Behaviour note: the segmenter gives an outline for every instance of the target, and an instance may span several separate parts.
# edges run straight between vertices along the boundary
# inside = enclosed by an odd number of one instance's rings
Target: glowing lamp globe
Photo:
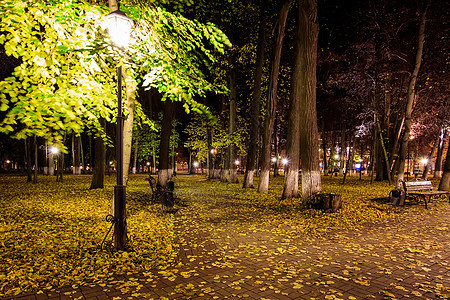
[[[114,45],[118,47],[123,49],[127,47],[131,40],[131,33],[133,29],[134,25],[133,20],[123,12],[119,10],[115,10],[117,11],[112,12],[104,17],[102,24],[103,29],[106,31]]]

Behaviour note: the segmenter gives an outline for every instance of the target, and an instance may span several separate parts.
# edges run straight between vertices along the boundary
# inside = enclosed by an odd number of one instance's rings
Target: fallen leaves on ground
[[[338,299],[345,298],[338,286],[344,283],[358,290],[372,287],[374,278],[387,278],[389,283],[374,289],[376,294],[386,297],[430,295],[443,298],[448,294],[448,288],[435,273],[449,267],[440,264],[439,259],[446,246],[437,244],[433,238],[448,236],[448,222],[442,221],[436,228],[424,228],[417,226],[411,229],[402,227],[425,217],[429,218],[440,212],[432,206],[427,211],[421,203],[400,208],[393,208],[386,199],[391,187],[385,182],[376,182],[371,186],[367,178],[360,181],[351,176],[343,186],[340,178],[323,177],[324,192],[342,194],[343,208],[336,213],[327,213],[309,209],[297,199],[286,201],[279,200],[282,190],[283,176],[272,180],[269,194],[260,194],[254,189],[242,189],[240,184],[229,184],[199,176],[179,175],[175,180],[175,193],[183,204],[175,214],[162,214],[160,204],[150,202],[148,182],[145,182],[146,175],[131,176],[127,193],[128,225],[133,251],[110,255],[97,249],[109,226],[104,219],[109,210],[113,181],[110,177],[104,190],[87,191],[90,176],[69,176],[63,185],[54,182],[54,178],[44,177],[38,185],[16,183],[24,177],[0,177],[3,189],[0,203],[7,213],[0,215],[3,238],[0,243],[6,254],[1,256],[0,295],[12,295],[27,291],[52,290],[61,286],[97,283],[106,291],[115,290],[135,299],[150,298],[151,291],[158,289],[158,283],[163,281],[172,288],[159,299],[204,297],[221,300],[225,294],[232,298],[252,298],[249,289],[263,294],[268,298],[310,292],[309,297],[323,299]],[[416,279],[416,286],[402,282],[405,272]],[[124,273],[125,279],[117,278]]]
[[[57,183],[54,177],[39,177],[38,184],[25,183],[25,177],[12,177],[0,176],[1,191],[0,204],[2,211],[0,215],[0,262],[0,296],[10,296],[30,291],[49,290],[62,286],[98,283],[106,283],[116,276],[130,272],[142,272],[148,270],[173,258],[173,219],[169,216],[160,217],[157,213],[146,209],[143,205],[145,201],[141,199],[133,199],[133,192],[139,194],[136,189],[146,189],[148,184],[136,187],[130,182],[128,204],[128,215],[129,237],[132,249],[128,252],[119,252],[109,253],[99,248],[111,224],[104,219],[110,212],[110,203],[113,192],[114,177],[107,178],[107,184],[105,189],[88,190],[91,176],[66,176],[64,183]],[[110,245],[112,232],[104,243]]]

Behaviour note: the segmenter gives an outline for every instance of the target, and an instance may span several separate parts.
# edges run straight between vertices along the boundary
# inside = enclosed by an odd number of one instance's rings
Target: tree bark
[[[328,169],[327,156],[327,146],[325,128],[325,122],[322,118],[322,134],[321,132],[322,142],[323,160],[323,173],[324,175],[328,175],[327,173]]]
[[[295,66],[300,68],[299,77],[299,88],[300,112],[299,116],[300,120],[300,150],[302,173],[302,199],[306,200],[322,190],[319,161],[319,152],[317,116],[316,107],[316,78],[317,48],[319,28],[317,13],[317,4],[316,0],[306,0],[300,2],[299,7],[299,26],[298,26],[300,45],[298,56],[300,63]]]
[[[231,137],[235,133],[236,129],[237,107],[236,100],[237,102],[236,71],[235,64],[230,64],[233,66],[230,72],[230,91],[229,114],[228,133]],[[234,142],[229,145],[228,150],[228,169],[229,175],[226,180],[231,183],[238,183],[237,172],[237,167],[235,163],[237,151],[235,143]]]
[[[136,174],[137,170],[137,160],[139,147],[138,142],[136,139],[134,150],[133,165],[132,170],[132,174]]]
[[[382,148],[384,161],[385,163],[386,170],[389,183],[390,185],[391,183],[390,168],[388,156],[385,146],[383,137],[382,132],[380,126],[380,122],[378,122],[378,119],[376,115],[377,132],[378,130],[379,136],[379,140]]]
[[[430,0],[429,0],[424,12],[422,15],[420,24],[419,29],[419,36],[418,47],[416,55],[414,69],[412,75],[411,75],[407,93],[407,104],[405,110],[405,118],[404,131],[402,139],[402,145],[401,150],[399,154],[399,168],[397,181],[396,188],[401,190],[401,182],[404,178],[405,165],[407,146],[409,141],[412,122],[412,113],[414,101],[416,97],[415,91],[415,87],[422,59],[423,46],[424,46],[426,16],[427,10],[430,4]]]
[[[438,189],[440,191],[449,191],[450,177],[450,146],[447,150],[446,158],[444,168],[443,173]]]
[[[213,154],[214,150],[212,147],[212,130],[210,126],[207,126],[207,138],[208,156],[208,178],[212,178],[212,177],[214,166],[213,158],[214,156]]]
[[[346,138],[345,129],[342,129],[341,132],[341,146],[339,158],[340,159],[339,166],[339,176],[343,176],[344,172],[345,165],[346,147]]]
[[[350,151],[346,166],[345,171],[343,175],[343,179],[342,183],[344,186],[346,178],[346,177],[349,171],[349,169],[353,164],[353,160],[355,151],[354,146],[355,148],[355,143],[356,137],[353,137],[352,146],[351,146],[349,151]]]
[[[35,166],[33,179],[33,183],[37,183],[38,165],[38,152],[37,139],[35,134],[34,136],[34,166]]]
[[[58,155],[57,166],[56,181],[59,182],[63,182],[64,164],[64,153],[62,152]],[[66,134],[64,134],[63,141],[64,145],[65,144],[66,138]]]
[[[437,146],[439,143],[439,135],[440,131],[439,129],[437,139],[436,139],[429,156],[423,172],[422,179],[427,180],[428,178],[428,174],[431,167],[433,157],[436,150]]]
[[[286,19],[292,2],[292,0],[286,0],[283,4],[280,10],[277,21],[275,33],[276,37],[273,47],[273,52],[270,77],[265,120],[264,124],[263,141],[261,157],[261,172],[259,180],[258,192],[264,193],[268,193],[269,179],[271,156],[271,143],[274,121],[277,105],[277,88],[282,46],[285,32]]]
[[[257,47],[257,51],[254,81],[252,99],[250,110],[249,142],[249,144],[246,167],[243,184],[243,188],[253,188],[254,186],[253,181],[256,170],[257,155],[258,151],[259,127],[259,121],[261,101],[261,85],[264,62],[264,57],[266,38],[266,27],[267,5],[268,0],[263,0],[260,14],[259,27],[259,35]]]
[[[123,179],[124,185],[127,185],[128,181],[131,158],[132,141],[133,131],[134,114],[135,108],[135,94],[137,82],[127,73],[127,68],[122,68],[122,75],[124,79],[125,83],[126,93],[126,101],[125,105],[127,109],[128,114],[124,122],[123,128],[124,132],[123,139]]]
[[[80,161],[80,138],[82,137],[76,136],[74,135],[76,134],[72,134],[72,152],[73,170],[73,174],[75,175],[79,175],[81,174]]]
[[[32,150],[31,144],[32,145],[31,141],[31,137],[27,137],[25,140],[25,152],[26,156],[27,172],[27,182],[32,182],[32,158],[31,154]]]
[[[441,130],[439,138],[439,142],[438,146],[437,155],[435,163],[435,167],[434,176],[436,178],[441,178],[442,174],[442,166],[443,156],[446,140],[446,135],[447,131],[443,128],[441,128]]]
[[[169,164],[170,156],[169,158],[170,150],[170,138],[172,130],[172,122],[175,108],[175,104],[169,100],[166,100],[164,107],[164,113],[162,123],[161,131],[160,148],[160,152],[158,174],[158,182],[162,187],[166,187],[167,183],[169,179]]]
[[[90,189],[104,188],[105,163],[106,159],[106,148],[102,138],[100,137],[96,137],[95,142],[95,157],[93,173]]]

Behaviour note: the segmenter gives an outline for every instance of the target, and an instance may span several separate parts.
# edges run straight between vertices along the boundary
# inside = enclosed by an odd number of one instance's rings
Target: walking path
[[[238,299],[374,299],[450,299],[450,204],[445,202],[434,203],[429,210],[401,208],[402,218],[388,219],[375,224],[368,224],[361,229],[335,232],[319,237],[293,234],[289,227],[264,228],[239,225],[246,216],[224,216],[211,209],[206,217],[191,207],[182,208],[175,214],[178,236],[179,255],[176,261],[166,268],[142,274],[130,274],[123,278],[118,278],[117,285],[68,287],[47,294],[18,296],[14,298],[19,300],[38,299]]]

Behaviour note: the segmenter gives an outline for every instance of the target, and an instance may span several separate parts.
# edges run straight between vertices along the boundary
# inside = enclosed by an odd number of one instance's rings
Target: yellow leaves
[[[424,250],[411,249],[413,248],[407,247],[407,250],[412,253],[422,253],[423,251]]]
[[[383,291],[378,292],[382,295],[388,297],[394,298],[395,296],[395,295],[387,291],[381,290]]]
[[[296,289],[301,289],[304,285],[301,284],[297,282],[293,283],[293,288]]]
[[[7,263],[8,268],[4,274],[0,274],[0,298],[34,290],[50,290],[56,287],[72,285],[74,288],[87,282],[99,283],[105,289],[114,275],[143,271],[173,257],[172,243],[173,235],[173,221],[168,218],[163,221],[157,215],[146,210],[142,211],[133,208],[134,201],[131,197],[128,202],[131,213],[128,219],[129,235],[135,246],[133,252],[120,252],[109,255],[107,251],[100,251],[99,246],[109,227],[104,218],[110,207],[110,198],[113,193],[114,178],[106,178],[106,188],[102,190],[88,190],[90,176],[64,176],[64,183],[56,183],[55,177],[40,177],[37,185],[29,185],[18,183],[18,177],[1,176],[0,183],[2,187],[0,201],[2,212],[0,216],[0,225],[2,252],[1,256]],[[138,284],[132,280],[133,288],[139,288]],[[106,240],[107,245],[111,240],[111,233]],[[134,190],[131,179],[130,191]],[[141,227],[135,223],[146,223]]]

